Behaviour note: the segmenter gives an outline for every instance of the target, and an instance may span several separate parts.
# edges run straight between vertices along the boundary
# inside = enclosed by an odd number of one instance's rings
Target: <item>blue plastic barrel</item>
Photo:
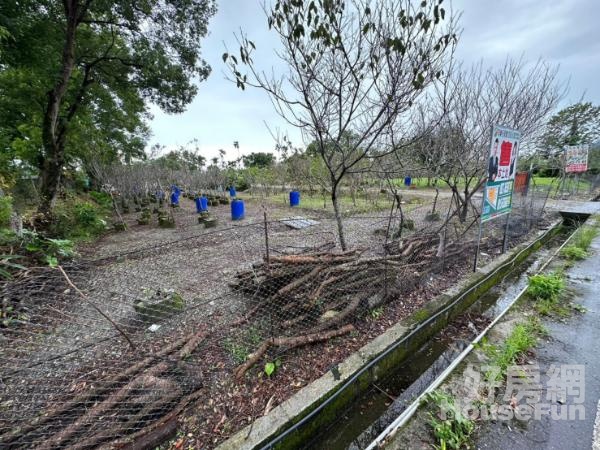
[[[204,196],[200,196],[202,197],[199,197],[200,203],[200,211],[207,211],[208,209],[208,198]]]
[[[408,187],[409,186],[411,185],[411,181],[412,181],[410,176],[406,176],[408,177],[405,177],[404,181],[404,185]]]
[[[230,197],[234,198],[235,196],[236,198],[236,190],[234,186],[231,186],[229,189]]]
[[[300,192],[298,191],[291,191],[289,195],[290,202],[290,206],[293,207],[299,206],[300,204]]]
[[[245,213],[243,200],[236,199],[231,202],[231,212],[232,220],[240,220],[244,218],[244,213]]]
[[[200,212],[209,210],[208,209],[208,199],[205,197],[197,197],[195,198],[196,204],[196,212]]]

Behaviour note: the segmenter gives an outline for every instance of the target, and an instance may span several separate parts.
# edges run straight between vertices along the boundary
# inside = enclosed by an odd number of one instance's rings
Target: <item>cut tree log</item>
[[[343,335],[355,330],[354,326],[350,324],[337,329],[325,332],[320,332],[298,336],[288,337],[284,336],[265,340],[256,351],[250,356],[246,362],[241,365],[235,370],[234,375],[236,380],[240,381],[246,372],[263,357],[271,346],[278,347],[285,347],[289,349],[296,347],[310,344],[327,340],[331,338]]]
[[[163,362],[152,367],[109,396],[106,400],[88,409],[86,413],[77,419],[72,423],[46,440],[44,443],[37,447],[40,450],[48,450],[57,447],[64,447],[64,444],[76,433],[84,427],[92,423],[95,419],[114,408],[116,404],[126,399],[133,390],[154,385],[158,380],[157,376],[168,370],[168,364]]]
[[[4,444],[15,441],[17,439],[44,425],[49,421],[69,411],[76,409],[78,405],[85,403],[102,396],[119,383],[134,375],[148,366],[155,360],[171,353],[189,341],[195,335],[186,335],[163,348],[151,356],[147,357],[104,381],[95,388],[78,395],[62,404],[61,406],[34,420],[25,426],[18,428],[0,436],[0,443]]]
[[[177,429],[177,417],[184,409],[188,404],[196,400],[205,393],[205,389],[199,389],[180,400],[177,406],[157,421],[128,436],[122,437],[101,448],[112,449],[139,450],[152,449],[161,443]]]

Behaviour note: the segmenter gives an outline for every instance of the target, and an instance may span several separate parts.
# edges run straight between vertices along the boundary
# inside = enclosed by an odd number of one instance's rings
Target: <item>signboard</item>
[[[565,171],[568,173],[579,173],[587,171],[588,155],[589,149],[589,145],[579,145],[575,146],[565,146]]]
[[[514,185],[514,192],[520,193],[526,196],[529,182],[529,172],[517,172],[515,176]]]
[[[521,135],[519,131],[499,126],[493,126],[489,159],[488,160],[488,178],[484,190],[483,208],[481,218],[482,223],[493,219],[510,212],[512,208],[512,200],[518,153]]]

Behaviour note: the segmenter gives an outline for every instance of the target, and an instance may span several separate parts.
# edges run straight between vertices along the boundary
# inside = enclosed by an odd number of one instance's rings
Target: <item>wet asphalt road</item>
[[[486,422],[481,428],[475,443],[477,448],[486,449],[588,449],[600,450],[600,418],[599,404],[600,394],[600,235],[592,243],[592,256],[576,264],[566,272],[569,279],[568,285],[574,292],[574,302],[583,305],[588,311],[582,314],[575,314],[563,322],[557,321],[549,321],[544,323],[550,333],[550,337],[542,341],[536,349],[536,362],[540,368],[542,388],[540,401],[554,407],[555,411],[569,413],[569,407],[577,404],[584,405],[585,419],[555,420],[548,414],[543,414],[540,420]],[[574,391],[563,399],[560,393],[552,395],[553,391],[547,388],[548,377],[547,372],[552,366],[560,368],[563,365],[585,365],[585,379],[583,401],[578,401],[579,394]]]

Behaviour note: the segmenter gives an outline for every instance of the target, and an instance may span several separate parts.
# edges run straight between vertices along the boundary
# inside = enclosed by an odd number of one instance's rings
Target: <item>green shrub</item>
[[[107,210],[111,209],[112,207],[112,199],[110,195],[110,194],[104,192],[92,191],[89,194],[92,199],[99,205]]]
[[[10,220],[12,213],[12,197],[8,196],[0,196],[0,227],[8,227],[10,224]]]
[[[13,232],[8,230],[4,230],[0,232],[0,249],[3,253],[8,251],[12,254],[16,254],[23,255],[18,257],[18,265],[38,264],[41,263],[56,266],[61,260],[70,259],[75,255],[74,245],[73,241],[66,239],[54,239],[46,238],[31,230],[25,229],[20,236]],[[5,269],[9,266],[8,262],[13,263],[15,258],[2,258],[5,260],[1,263]],[[20,268],[13,265],[11,268]]]
[[[62,238],[77,239],[85,239],[94,237],[99,235],[106,230],[106,216],[108,212],[105,208],[95,202],[87,201],[72,197],[68,198],[57,203],[54,211],[55,217],[51,230],[54,235]]]

